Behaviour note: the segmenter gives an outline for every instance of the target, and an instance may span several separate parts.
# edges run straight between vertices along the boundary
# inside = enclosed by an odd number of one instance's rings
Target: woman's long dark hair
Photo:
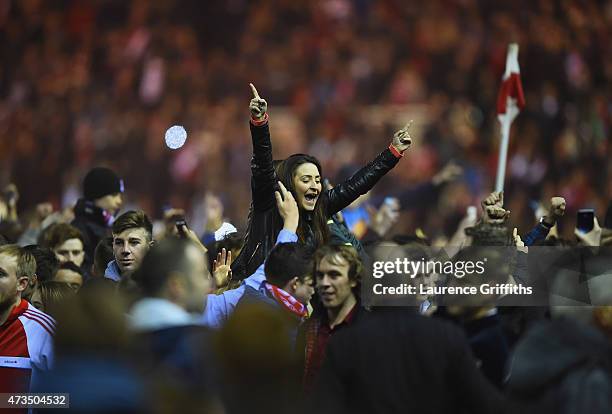
[[[295,188],[293,184],[293,177],[296,169],[301,165],[307,163],[315,164],[322,178],[322,169],[319,161],[314,157],[304,154],[294,154],[277,164],[275,168],[278,178],[283,184],[294,196],[297,200]],[[316,245],[320,246],[326,243],[329,238],[329,233],[327,221],[325,192],[323,188],[313,210],[312,214],[312,228]],[[305,213],[300,209],[300,218],[297,233],[300,241],[304,242],[307,237],[307,231],[308,227],[304,215]]]

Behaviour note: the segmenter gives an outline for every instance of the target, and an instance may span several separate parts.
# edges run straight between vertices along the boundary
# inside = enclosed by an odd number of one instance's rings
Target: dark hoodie
[[[536,325],[517,346],[512,360],[507,389],[510,396],[525,406],[521,413],[589,414],[612,413],[612,342],[604,335],[592,327],[572,321],[562,319]]]
[[[110,231],[113,215],[94,205],[92,201],[83,199],[79,199],[74,209],[75,217],[71,224],[80,230],[83,236],[85,257],[82,268],[88,271],[93,263],[95,249],[100,240],[111,235]]]

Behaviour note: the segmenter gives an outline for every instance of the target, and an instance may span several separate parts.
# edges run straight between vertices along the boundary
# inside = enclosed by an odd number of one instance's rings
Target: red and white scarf
[[[305,318],[308,314],[306,306],[297,300],[290,294],[282,289],[281,289],[276,286],[266,282],[264,282],[267,290],[284,308],[301,318]]]

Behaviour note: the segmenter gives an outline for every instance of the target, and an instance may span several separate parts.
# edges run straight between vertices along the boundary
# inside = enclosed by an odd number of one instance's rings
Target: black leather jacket
[[[268,122],[260,126],[250,125],[253,148],[253,156],[251,162],[251,170],[252,174],[251,183],[252,199],[244,245],[241,252],[232,264],[232,274],[239,280],[249,276],[264,262],[268,254],[275,244],[278,233],[283,227],[283,220],[278,212],[274,195],[275,185],[278,180],[273,165],[272,150]],[[378,181],[382,177],[396,165],[399,160],[389,149],[385,149],[372,161],[358,171],[349,179],[322,193],[320,202],[325,203],[328,218],[349,205],[361,195],[367,193]],[[316,249],[314,237],[307,237],[306,244]],[[301,214],[300,220],[310,221],[312,217]]]

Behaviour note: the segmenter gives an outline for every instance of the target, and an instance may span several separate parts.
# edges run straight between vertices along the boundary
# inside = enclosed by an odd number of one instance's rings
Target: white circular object
[[[178,125],[174,125],[167,130],[165,134],[165,141],[168,148],[175,149],[181,148],[185,144],[187,137],[187,133],[184,127]]]

